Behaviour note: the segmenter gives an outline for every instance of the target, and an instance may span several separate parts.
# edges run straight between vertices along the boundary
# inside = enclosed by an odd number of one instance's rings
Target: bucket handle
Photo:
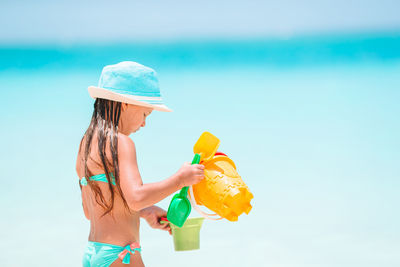
[[[216,214],[210,214],[202,211],[198,206],[194,198],[194,195],[192,186],[190,186],[189,189],[190,193],[189,196],[189,200],[193,208],[205,218],[212,220],[220,220],[224,218]],[[219,218],[217,217],[212,217],[215,216],[219,216]]]

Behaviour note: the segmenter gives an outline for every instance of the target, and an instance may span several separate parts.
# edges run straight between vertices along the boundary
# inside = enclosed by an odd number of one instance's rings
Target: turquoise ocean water
[[[255,196],[250,214],[241,216],[238,222],[218,221],[205,221],[201,233],[201,250],[189,252],[174,252],[171,238],[167,233],[151,229],[142,220],[141,239],[146,266],[296,266],[386,266],[400,266],[400,217],[398,213],[399,193],[400,137],[400,34],[386,34],[371,35],[313,36],[283,40],[182,41],[163,43],[110,44],[99,46],[82,45],[66,46],[4,46],[0,48],[1,148],[0,161],[2,165],[0,200],[2,210],[0,256],[1,266],[79,266],[88,235],[89,225],[82,212],[80,194],[74,167],[78,144],[89,122],[93,101],[88,95],[87,86],[96,84],[103,65],[125,60],[137,61],[157,69],[164,100],[175,111],[169,114],[153,112],[142,130],[130,137],[136,142],[140,172],[145,183],[161,180],[176,172],[184,161],[192,161],[192,146],[203,131],[210,131],[222,140],[220,149],[234,160],[241,175]],[[158,204],[167,209],[170,198]],[[194,210],[190,216],[198,216]]]

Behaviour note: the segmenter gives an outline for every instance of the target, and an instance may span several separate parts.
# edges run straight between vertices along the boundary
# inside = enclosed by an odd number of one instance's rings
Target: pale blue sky
[[[0,5],[0,43],[4,44],[23,43],[68,43],[101,41],[116,42],[138,40],[204,38],[212,38],[275,37],[290,37],[294,35],[346,32],[383,31],[400,30],[400,1],[390,0],[357,0],[353,1],[341,0],[314,0],[298,1],[294,0],[266,1],[257,0],[247,1],[210,0],[196,1],[175,0],[171,1],[136,1],[132,0],[108,1],[101,0],[93,1],[62,0],[58,1],[41,0],[33,1],[21,1],[1,0]]]

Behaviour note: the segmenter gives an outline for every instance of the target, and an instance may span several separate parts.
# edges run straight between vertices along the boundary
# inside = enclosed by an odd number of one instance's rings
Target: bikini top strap
[[[99,181],[103,182],[108,183],[108,182],[107,178],[105,174],[100,174],[92,176],[89,179],[92,181]],[[87,184],[87,180],[84,176],[80,181],[80,183],[82,186],[86,186]],[[113,174],[111,172],[110,174],[113,186],[114,185],[116,185],[115,178]]]
[[[82,177],[80,181],[80,183],[82,186],[86,186],[87,184],[87,179],[84,177]]]

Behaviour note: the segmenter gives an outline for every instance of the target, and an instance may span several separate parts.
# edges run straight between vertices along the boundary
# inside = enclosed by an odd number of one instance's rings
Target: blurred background
[[[205,221],[201,231],[201,250],[175,253],[171,237],[165,232],[153,230],[142,220],[141,236],[145,266],[324,266],[400,266],[400,216],[398,212],[399,195],[400,136],[400,2],[387,0],[325,1],[138,1],[95,1],[1,0],[0,5],[0,70],[1,170],[0,205],[3,213],[0,222],[0,261],[2,266],[80,266],[89,231],[89,222],[84,218],[75,166],[78,145],[89,123],[94,103],[87,93],[88,85],[96,85],[103,66],[127,60],[139,62],[157,71],[164,100],[174,113],[153,112],[142,130],[130,137],[136,142],[140,172],[145,183],[159,181],[175,173],[185,161],[191,161],[193,145],[203,131],[209,131],[221,139],[220,149],[234,160],[242,177],[254,195],[251,214],[240,216],[238,222],[220,221]],[[158,204],[168,209],[170,197]],[[192,211],[191,217],[198,217],[197,211]]]

